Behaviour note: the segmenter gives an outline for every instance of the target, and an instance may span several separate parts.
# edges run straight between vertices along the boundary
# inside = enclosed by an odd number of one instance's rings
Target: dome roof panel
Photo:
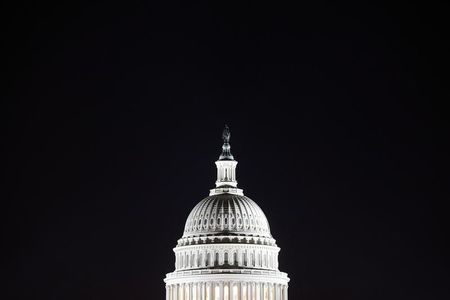
[[[270,228],[266,217],[260,207],[252,200],[246,196],[233,194],[224,193],[210,196],[199,202],[190,213],[187,219],[183,236],[183,238],[206,235],[214,235],[233,234],[268,237],[271,238]]]

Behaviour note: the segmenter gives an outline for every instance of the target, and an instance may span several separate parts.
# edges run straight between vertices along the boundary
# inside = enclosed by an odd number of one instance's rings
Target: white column
[[[256,289],[255,300],[261,300],[261,282],[257,282],[256,285]]]
[[[202,282],[201,285],[201,295],[200,299],[202,300],[206,300],[206,291],[205,282]]]
[[[206,285],[207,291],[207,298],[204,300],[212,300],[214,299],[212,293],[212,284],[213,283],[210,282],[206,283],[207,287]]]
[[[267,283],[263,283],[263,298],[261,299],[265,300],[269,300],[267,289]],[[265,298],[266,296],[267,294],[267,298]]]
[[[260,282],[261,283],[258,283],[259,292],[258,290],[259,297],[259,300],[264,300],[264,283]]]
[[[220,282],[220,300],[224,300],[224,282]]]
[[[201,267],[205,267],[206,265],[207,253],[206,251],[202,251],[202,259],[200,263]]]
[[[267,285],[266,283],[262,283],[261,286],[261,300],[267,300],[269,299],[264,297],[266,296]]]

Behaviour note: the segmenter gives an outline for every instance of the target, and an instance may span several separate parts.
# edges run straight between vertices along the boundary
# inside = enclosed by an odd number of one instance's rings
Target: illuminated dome
[[[183,238],[206,235],[235,235],[258,236],[271,238],[270,228],[266,217],[260,207],[252,200],[246,196],[226,193],[207,197],[197,204],[191,212],[186,223]]]
[[[164,280],[166,284],[166,300],[288,300],[288,285],[289,279],[286,273],[282,272],[278,269],[278,255],[280,250],[272,236],[267,219],[261,208],[253,200],[243,195],[243,190],[237,187],[236,172],[237,162],[231,153],[229,144],[230,134],[227,126],[223,133],[224,143],[222,147],[222,153],[216,162],[217,174],[216,187],[210,190],[209,196],[200,201],[192,210],[188,216],[182,236],[173,250],[175,255],[175,270],[167,274]]]

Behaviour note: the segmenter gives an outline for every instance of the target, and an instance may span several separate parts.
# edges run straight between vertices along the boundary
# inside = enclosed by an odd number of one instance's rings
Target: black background
[[[5,239],[9,253],[3,257],[11,271],[6,280],[13,299],[165,299],[163,276],[174,269],[173,247],[181,234],[189,211],[215,184],[215,161],[220,153],[222,125],[230,125],[232,152],[239,163],[237,173],[240,188],[264,209],[280,249],[280,269],[290,274],[290,299],[449,299],[448,225],[445,193],[447,178],[437,174],[446,161],[447,115],[437,101],[449,99],[446,57],[449,52],[446,26],[450,5],[442,3],[424,4],[400,2],[352,3],[313,1],[294,4],[251,2],[213,2],[90,1],[16,2],[14,7],[3,6],[7,80],[4,90],[7,120],[6,152],[7,188]]]

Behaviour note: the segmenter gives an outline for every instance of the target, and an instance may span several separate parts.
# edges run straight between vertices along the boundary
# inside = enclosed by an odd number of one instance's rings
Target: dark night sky
[[[240,188],[264,209],[280,248],[280,268],[291,276],[290,299],[316,300],[335,299],[448,299],[450,294],[446,200],[447,178],[437,174],[445,163],[448,115],[437,103],[450,97],[445,57],[449,52],[446,24],[450,9],[449,4],[385,3],[300,2],[295,6],[278,3],[216,1],[216,4],[137,1],[76,1],[42,2],[36,1],[2,9],[10,17],[2,37],[7,46],[8,86],[3,90],[7,117],[6,154],[8,175],[4,233],[8,254],[4,258],[10,270],[7,281],[14,299],[165,299],[163,277],[174,268],[173,246],[181,235],[189,210],[206,195],[215,182],[215,160],[219,157],[223,124],[230,124],[232,152],[239,163],[237,173]]]

